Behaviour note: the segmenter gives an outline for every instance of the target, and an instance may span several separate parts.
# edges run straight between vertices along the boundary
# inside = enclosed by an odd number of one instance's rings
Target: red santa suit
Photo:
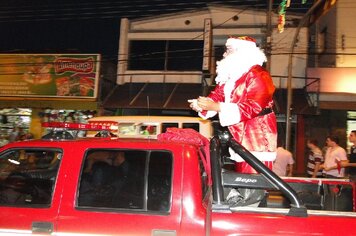
[[[256,45],[254,41],[250,38],[242,37],[244,38],[232,38],[228,39],[226,44],[227,50],[224,55],[224,59],[218,63],[217,70],[216,87],[207,97],[220,104],[220,112],[200,110],[199,115],[206,119],[216,115],[218,113],[221,126],[225,127],[227,126],[234,139],[248,150],[271,169],[276,155],[277,128],[276,117],[272,110],[273,102],[273,95],[275,88],[271,76],[262,66],[263,63],[266,59],[264,54]],[[230,150],[231,159],[236,161],[235,167],[236,171],[244,173],[255,173],[255,170],[248,165],[238,154]]]

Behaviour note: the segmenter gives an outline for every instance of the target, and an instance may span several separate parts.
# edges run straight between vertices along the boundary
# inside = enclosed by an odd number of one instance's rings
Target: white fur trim
[[[248,40],[246,40],[235,38],[228,38],[225,45],[226,47],[230,47],[235,50],[240,48],[251,47],[256,47],[256,43]]]
[[[235,103],[220,103],[220,108],[219,117],[221,126],[226,127],[224,126],[228,126],[239,123],[241,119],[241,117],[239,109],[237,104]]]
[[[243,73],[239,76],[233,77],[227,81],[226,82],[224,88],[224,90],[225,102],[228,103],[230,102],[231,98],[232,91],[235,89],[235,84],[237,80],[241,77]]]
[[[251,151],[251,153],[255,156],[261,161],[274,161],[276,158],[276,152],[261,152]],[[233,149],[229,148],[230,158],[230,159],[235,161],[238,162],[244,162],[243,158],[232,150]]]

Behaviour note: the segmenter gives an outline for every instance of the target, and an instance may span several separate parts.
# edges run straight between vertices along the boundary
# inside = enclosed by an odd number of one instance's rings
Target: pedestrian
[[[5,135],[0,134],[0,147],[1,147],[9,143],[9,141],[6,137]]]
[[[262,161],[271,169],[276,155],[277,132],[276,117],[272,109],[273,103],[273,94],[275,90],[271,76],[262,66],[266,59],[264,52],[257,46],[255,40],[250,37],[245,36],[243,37],[230,37],[226,42],[226,50],[221,61],[217,62],[217,67],[216,88],[206,97],[199,97],[195,99],[188,100],[192,109],[198,112],[200,117],[207,119],[212,117],[218,114],[221,126],[227,127],[234,139]],[[235,166],[236,171],[244,173],[256,173],[256,171],[251,167],[237,154],[230,149],[230,158],[236,161]]]
[[[284,147],[280,146],[279,146],[276,151],[276,159],[274,160],[273,169],[272,169],[274,173],[275,173],[279,176],[286,176],[291,177],[293,174],[293,170],[294,160],[291,152],[285,149]]]
[[[321,149],[318,146],[318,141],[315,139],[308,139],[307,142],[307,147],[308,147],[310,151],[309,151],[307,167],[307,176],[313,178],[321,178],[322,176],[322,172],[321,165],[323,162],[323,157]]]
[[[329,178],[341,178],[345,176],[345,168],[343,168],[347,165],[348,161],[347,156],[345,149],[340,146],[339,145],[339,138],[336,136],[328,136],[326,140],[327,147],[328,147],[326,151],[324,164],[322,165],[323,169],[323,173],[324,177]]]
[[[9,142],[13,142],[18,140],[19,138],[20,132],[22,131],[20,127],[16,126],[15,128],[14,126],[9,136]]]
[[[352,130],[349,135],[349,142],[353,143],[350,149],[349,161],[348,166],[348,173],[351,180],[356,181],[356,130]]]

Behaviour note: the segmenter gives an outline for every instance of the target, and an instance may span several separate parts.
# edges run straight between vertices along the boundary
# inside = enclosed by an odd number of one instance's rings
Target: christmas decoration
[[[279,6],[279,10],[278,23],[278,29],[279,33],[282,33],[284,31],[285,19],[286,12],[286,8],[289,7],[290,3],[290,0],[282,0],[282,1]]]

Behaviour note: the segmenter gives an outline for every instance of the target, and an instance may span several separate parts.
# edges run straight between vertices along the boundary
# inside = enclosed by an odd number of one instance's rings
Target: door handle
[[[32,233],[50,234],[53,232],[53,223],[49,222],[32,222]]]
[[[176,231],[174,230],[168,230],[154,229],[153,231],[152,229],[152,234],[150,235],[155,236],[176,236]]]

